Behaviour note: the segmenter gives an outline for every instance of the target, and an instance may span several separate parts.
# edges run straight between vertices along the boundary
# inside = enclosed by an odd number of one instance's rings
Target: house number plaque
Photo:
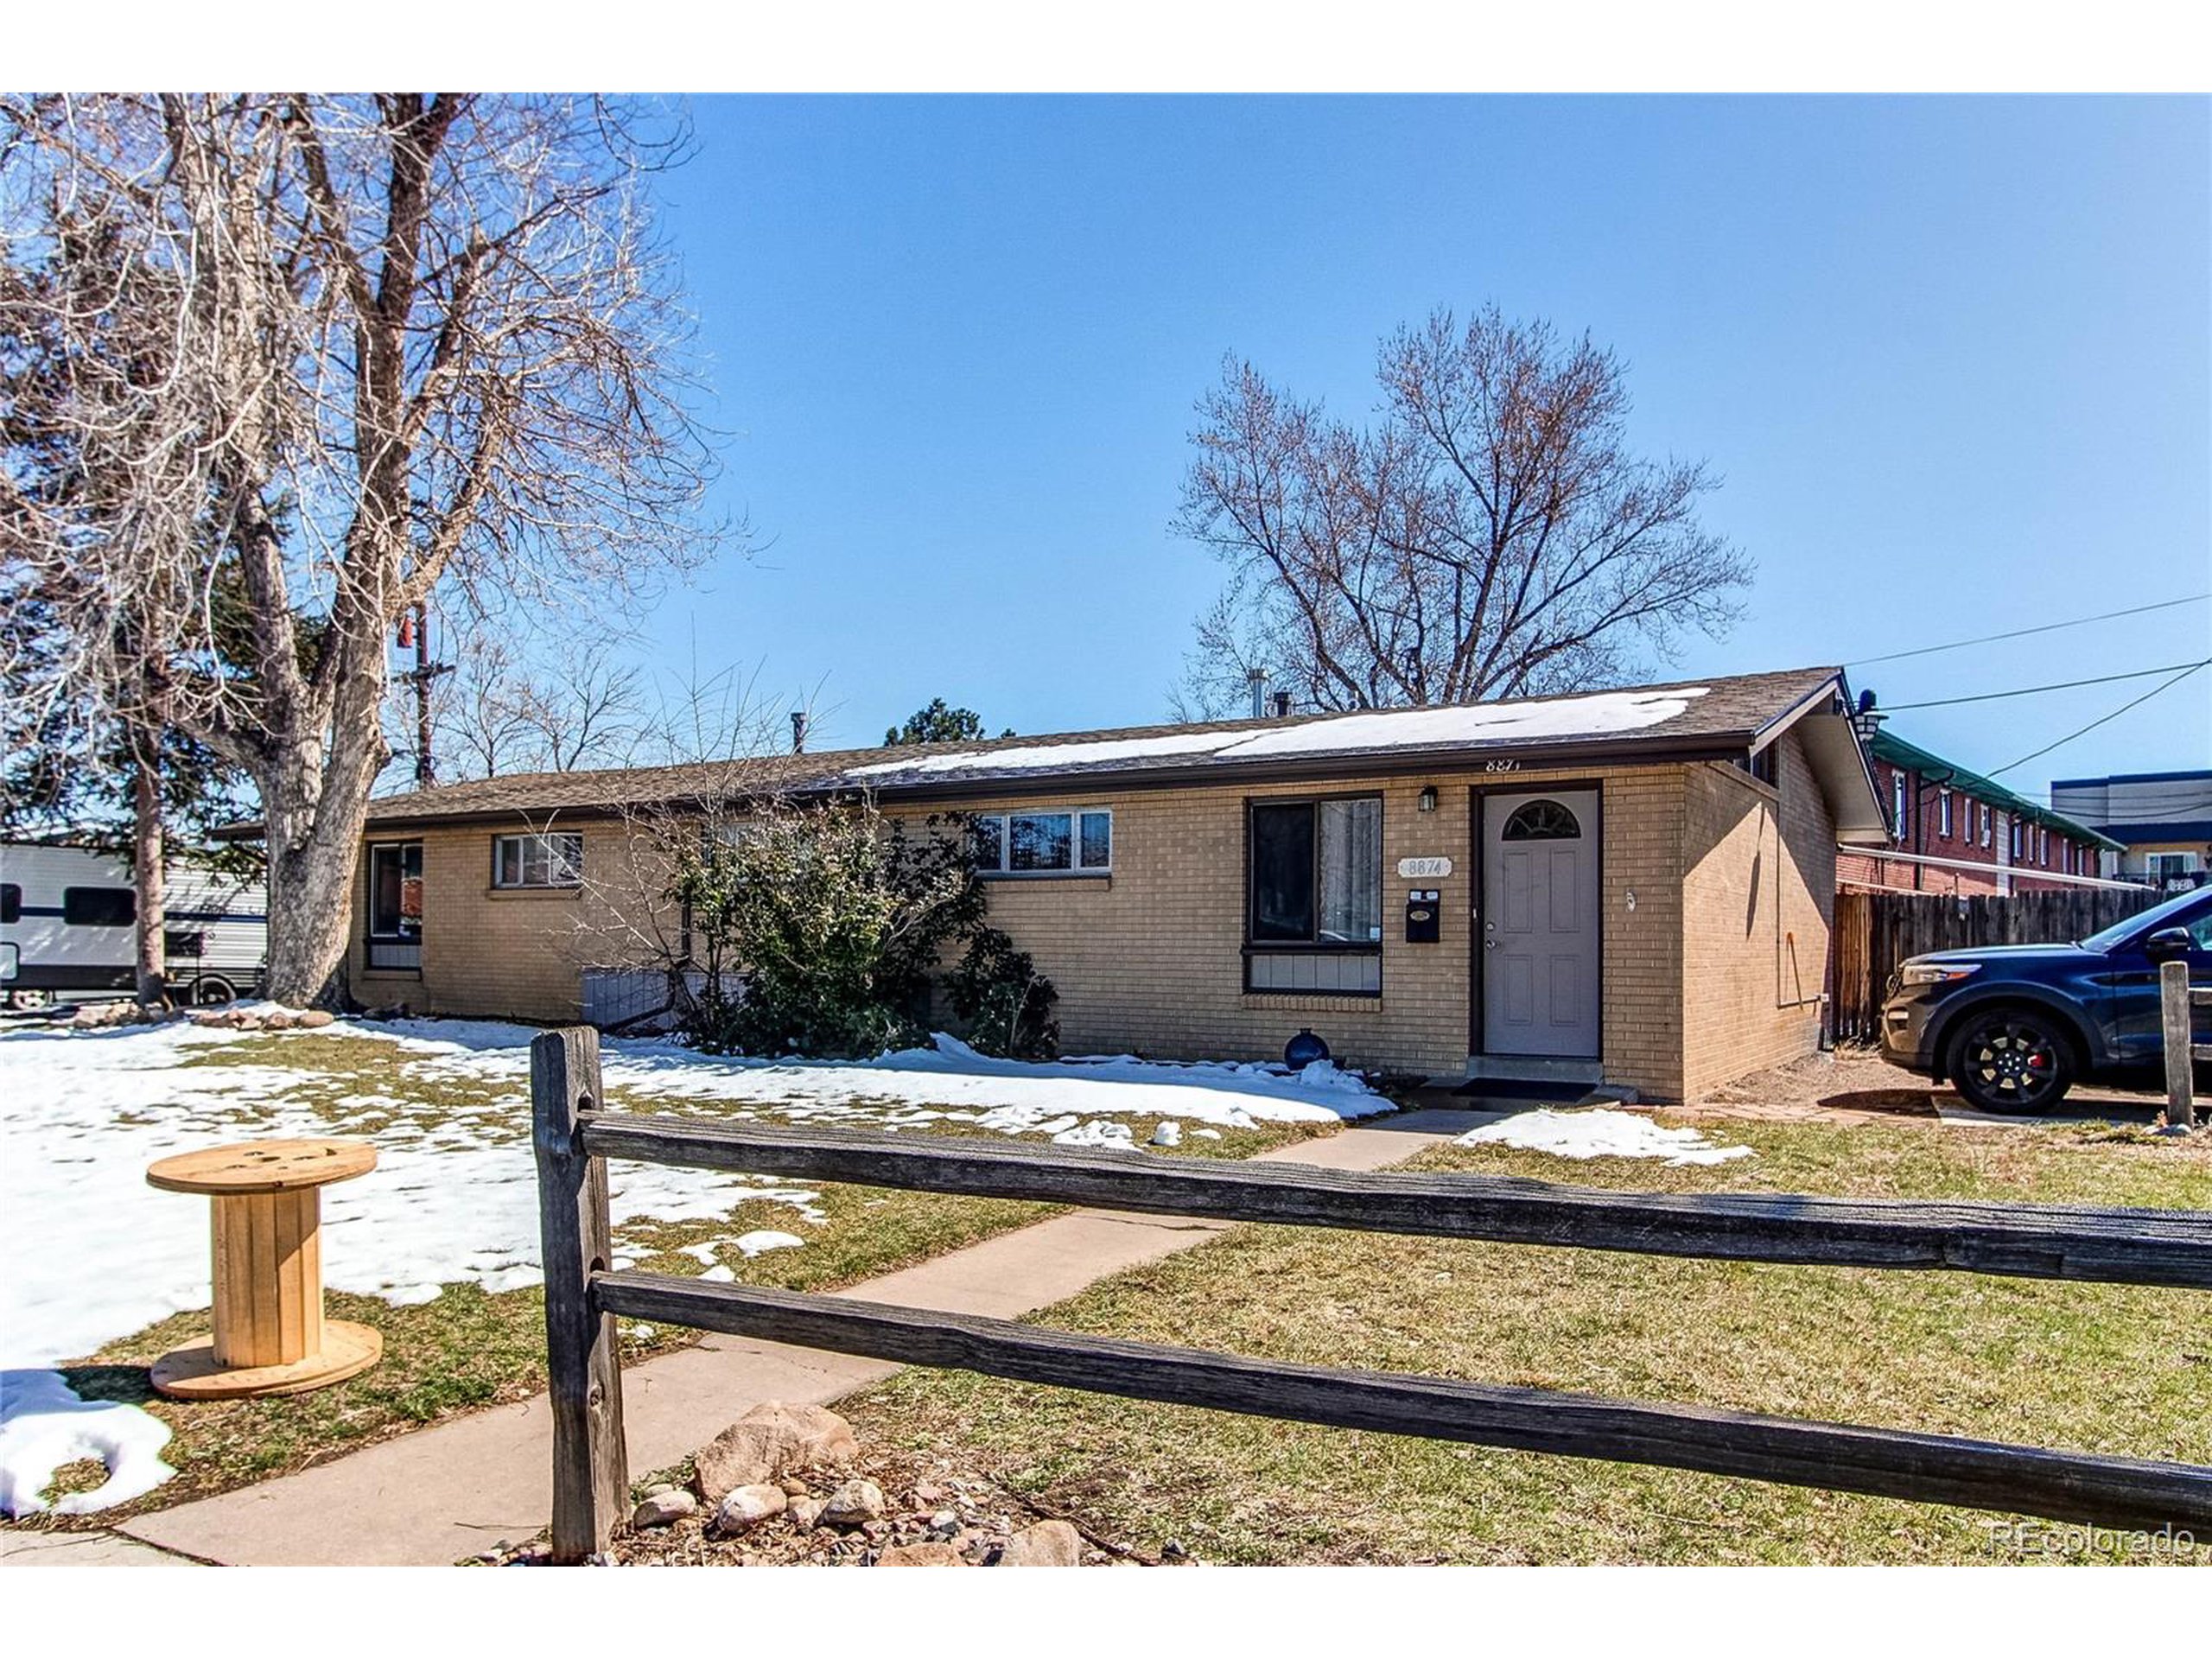
[[[1450,876],[1452,871],[1452,861],[1448,857],[1405,857],[1397,862],[1397,874],[1401,878],[1410,880],[1440,879]]]

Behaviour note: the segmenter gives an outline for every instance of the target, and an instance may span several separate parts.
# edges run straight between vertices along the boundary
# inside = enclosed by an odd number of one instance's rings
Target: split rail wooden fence
[[[2124,1528],[2212,1529],[2212,1468],[1679,1405],[1275,1362],[855,1300],[613,1269],[606,1160],[610,1159],[1150,1213],[1680,1256],[2126,1283],[2197,1293],[2212,1290],[2212,1216],[2202,1212],[1603,1191],[1516,1179],[1388,1173],[1351,1175],[1317,1168],[908,1136],[775,1128],[602,1112],[596,1032],[575,1028],[543,1033],[532,1043],[534,1139],[540,1190],[553,1430],[552,1558],[574,1564],[606,1549],[627,1513],[628,1484],[615,1322],[619,1315],[881,1359],[1269,1418],[1713,1473]],[[2177,1317],[2199,1320],[2212,1308],[2199,1301]]]

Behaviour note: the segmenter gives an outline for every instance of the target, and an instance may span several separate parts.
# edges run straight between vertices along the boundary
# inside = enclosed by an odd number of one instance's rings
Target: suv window
[[[2212,893],[2186,893],[2107,928],[2080,942],[2085,949],[2107,952],[2126,940],[2143,937],[2162,927],[2182,926],[2189,928],[2200,948],[2208,948],[2208,928],[2212,928]]]

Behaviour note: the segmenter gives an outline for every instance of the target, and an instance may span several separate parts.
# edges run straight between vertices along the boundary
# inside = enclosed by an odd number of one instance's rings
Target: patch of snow
[[[770,1230],[756,1230],[739,1236],[734,1242],[735,1247],[748,1259],[772,1250],[803,1248],[805,1241],[789,1233]]]
[[[845,775],[855,781],[889,776],[921,777],[973,772],[1012,772],[1110,766],[1117,762],[1193,757],[1231,760],[1607,735],[1645,729],[1677,717],[1709,689],[1696,685],[1663,690],[1605,691],[1568,697],[1349,714],[1260,730],[1176,733],[1141,739],[1101,740],[956,752],[852,767]]]
[[[1092,1118],[1077,1127],[1059,1131],[1052,1137],[1056,1144],[1071,1147],[1124,1150],[1134,1150],[1134,1134],[1127,1123]]]
[[[734,1278],[734,1270],[727,1265],[718,1264],[707,1268],[698,1276],[704,1281],[715,1282],[732,1282]]]
[[[495,1293],[538,1281],[538,1221],[527,1090],[531,1027],[497,1021],[412,1020],[382,1023],[341,1020],[315,1032],[264,1033],[174,1023],[109,1030],[0,1032],[0,1364],[45,1367],[86,1356],[105,1343],[209,1301],[207,1202],[148,1188],[143,1170],[162,1156],[252,1138],[359,1135],[377,1145],[378,1166],[365,1177],[322,1189],[326,1283],[404,1306],[434,1301],[447,1284],[474,1283]],[[1391,1109],[1356,1075],[1325,1063],[1294,1072],[1278,1064],[1153,1062],[1122,1055],[1036,1063],[991,1058],[943,1035],[929,1046],[851,1064],[709,1056],[663,1039],[607,1040],[601,1048],[606,1085],[639,1105],[703,1105],[720,1116],[874,1129],[940,1116],[1018,1135],[1082,1137],[1071,1144],[1130,1144],[1125,1118],[1167,1118],[1228,1128],[1268,1122],[1332,1122]],[[826,1220],[817,1192],[759,1177],[614,1161],[609,1173],[616,1244],[635,1255],[640,1224],[721,1221],[748,1198],[781,1205],[810,1223]],[[243,1040],[276,1044],[334,1036],[364,1045],[364,1073],[334,1090],[324,1073],[276,1064],[197,1064]]]
[[[50,1507],[60,1514],[89,1514],[140,1497],[171,1478],[176,1471],[159,1456],[172,1435],[168,1425],[137,1407],[123,1402],[84,1401],[59,1373],[48,1370],[11,1370],[0,1372],[0,1512],[11,1517],[48,1510],[45,1492],[57,1471],[72,1461],[96,1458],[109,1470],[108,1479],[93,1491],[66,1496]]]
[[[1019,746],[992,751],[963,751],[850,767],[845,776],[856,779],[892,774],[924,776],[983,769],[1017,771],[1109,765],[1125,760],[1217,754],[1241,734],[1233,733],[1198,732],[1142,738]]]
[[[1223,1138],[1221,1133],[1218,1129],[1203,1127],[1192,1131],[1195,1137],[1217,1141]]]
[[[1663,1160],[1668,1166],[1715,1165],[1753,1154],[1750,1147],[1716,1147],[1694,1128],[1666,1128],[1635,1114],[1601,1109],[1572,1111],[1541,1109],[1520,1113],[1459,1136],[1455,1143],[1463,1146],[1499,1145],[1578,1160],[1607,1157]]]
[[[1155,1128],[1148,1141],[1151,1145],[1165,1147],[1173,1147],[1180,1145],[1182,1136],[1180,1126],[1173,1120],[1162,1120]]]

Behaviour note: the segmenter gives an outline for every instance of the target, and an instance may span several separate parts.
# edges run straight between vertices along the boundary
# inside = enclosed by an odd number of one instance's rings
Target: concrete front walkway
[[[549,1407],[543,1395],[410,1433],[299,1473],[124,1522],[118,1530],[143,1541],[204,1560],[238,1565],[438,1565],[535,1535],[548,1521],[550,1452]],[[1224,1230],[1227,1224],[1084,1211],[1051,1219],[837,1293],[857,1299],[998,1318],[1015,1318],[1069,1298],[1099,1279],[1189,1249]],[[761,1341],[709,1335],[694,1347],[625,1370],[623,1382],[630,1469],[639,1475],[677,1463],[751,1407],[768,1399],[826,1403],[892,1374],[896,1365]],[[1353,1172],[1396,1163],[1495,1115],[1440,1110],[1412,1112],[1260,1154],[1262,1158]]]

